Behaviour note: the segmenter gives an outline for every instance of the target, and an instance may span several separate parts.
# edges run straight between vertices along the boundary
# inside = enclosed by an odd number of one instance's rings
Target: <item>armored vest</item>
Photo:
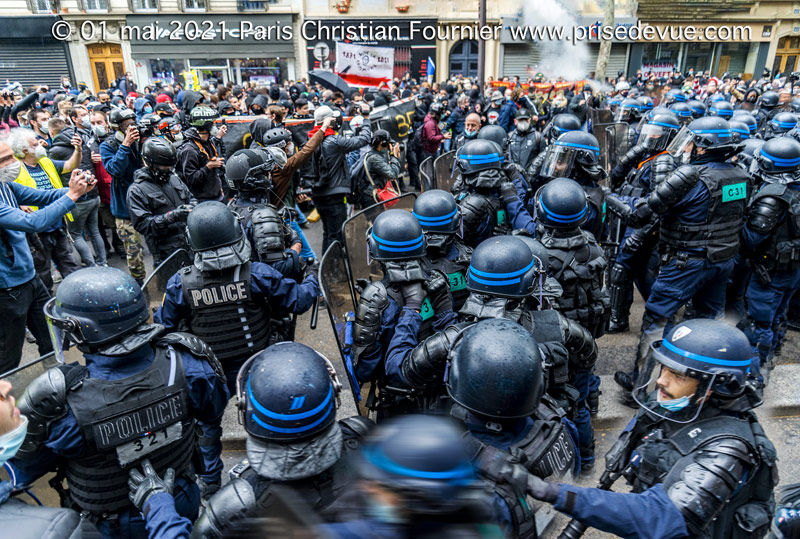
[[[762,250],[763,255],[759,261],[769,272],[795,272],[800,270],[800,190],[790,189],[784,184],[768,184],[763,187],[753,199],[753,204],[763,197],[771,196],[782,200],[786,205],[786,212],[784,217],[773,231]]]
[[[739,167],[734,167],[721,169],[699,166],[700,180],[706,187],[710,197],[708,209],[704,220],[698,223],[691,223],[683,221],[680,216],[667,215],[662,218],[661,231],[661,240],[671,252],[705,250],[708,260],[714,263],[729,260],[735,256],[739,247],[739,234],[744,225],[745,208],[751,187],[751,182],[747,173]]]
[[[539,153],[543,145],[541,133],[532,129],[524,135],[516,131],[512,132],[509,142],[508,153],[512,162],[520,166],[524,170],[528,170],[533,161]]]
[[[511,223],[506,210],[501,201],[495,197],[475,192],[469,194],[463,193],[457,198],[461,210],[464,228],[463,233],[465,244],[473,248],[486,239],[495,235],[505,235],[511,233]]]
[[[275,207],[267,203],[243,206],[232,203],[228,206],[242,218],[244,229],[248,230],[252,247],[251,254],[251,260],[270,264],[284,259],[286,255],[285,251],[287,241],[291,235],[287,226]]]
[[[457,312],[463,305],[470,293],[466,287],[466,273],[469,267],[472,250],[457,240],[454,245],[456,252],[456,256],[452,259],[445,256],[434,258],[427,260],[431,269],[439,270],[447,276],[449,288],[453,298],[454,305],[453,309]]]
[[[583,186],[587,198],[588,204],[594,208],[595,212],[595,218],[592,224],[592,229],[587,231],[592,233],[594,237],[600,239],[602,235],[605,224],[605,194],[602,188],[598,187],[593,187]]]
[[[183,300],[190,310],[189,323],[190,331],[209,345],[219,360],[225,364],[245,359],[268,346],[270,334],[270,310],[268,304],[252,297],[250,278],[250,262],[218,272],[204,273],[192,265],[181,270]]]
[[[180,354],[171,347],[158,347],[152,364],[145,370],[132,376],[116,380],[102,380],[88,377],[88,369],[74,364],[71,368],[84,370],[76,376],[67,391],[66,400],[76,420],[87,447],[86,455],[65,460],[65,472],[70,500],[81,510],[94,514],[109,513],[132,508],[129,496],[128,476],[130,468],[146,456],[160,475],[172,467],[178,475],[189,472],[195,441],[194,423],[189,413],[188,387]]]

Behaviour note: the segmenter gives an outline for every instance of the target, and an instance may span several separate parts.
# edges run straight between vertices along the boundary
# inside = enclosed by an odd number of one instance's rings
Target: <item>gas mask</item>
[[[530,122],[528,121],[518,121],[516,126],[517,130],[521,133],[526,133],[529,131],[530,127]]]

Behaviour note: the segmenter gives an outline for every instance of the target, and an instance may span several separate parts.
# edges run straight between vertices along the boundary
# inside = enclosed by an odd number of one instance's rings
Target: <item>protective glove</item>
[[[171,224],[177,222],[185,222],[192,208],[189,204],[184,204],[172,210],[166,214],[166,221]]]
[[[635,145],[627,151],[625,155],[620,160],[620,165],[628,169],[638,165],[644,158],[649,151],[643,146],[639,145]]]
[[[403,298],[405,307],[416,311],[420,311],[425,295],[425,291],[422,282],[416,281],[401,285],[401,291]]]
[[[437,314],[453,309],[453,303],[449,288],[448,280],[441,271],[433,270],[425,284],[426,289],[433,305],[434,311]]]
[[[527,480],[527,492],[535,499],[549,503],[555,503],[558,498],[560,488],[557,484],[548,482],[532,474],[529,474]]]
[[[638,252],[642,247],[644,242],[643,239],[643,234],[639,233],[643,230],[638,228],[637,231],[630,235],[624,242],[622,246],[622,251],[626,253],[632,254]]]
[[[311,264],[306,263],[304,269],[304,279],[308,277],[309,275],[313,275],[318,278],[319,263],[315,258]]]
[[[628,218],[628,223],[636,227],[640,227],[650,221],[654,213],[653,210],[648,203],[646,199],[639,199],[633,211]]]
[[[148,459],[142,460],[142,469],[144,475],[134,468],[130,470],[128,485],[130,489],[129,498],[137,509],[142,510],[148,499],[153,495],[158,493],[165,492],[171,495],[174,487],[175,475],[174,469],[170,468],[165,472],[163,479],[159,476]]]
[[[499,191],[501,198],[505,203],[509,203],[515,199],[518,199],[518,194],[515,186],[511,181],[506,181],[500,184]]]

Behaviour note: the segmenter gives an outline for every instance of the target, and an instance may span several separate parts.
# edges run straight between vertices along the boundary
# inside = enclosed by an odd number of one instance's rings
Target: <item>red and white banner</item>
[[[649,76],[652,72],[656,77],[663,78],[671,76],[674,71],[674,65],[670,62],[644,62],[642,65],[642,74]]]
[[[376,47],[336,42],[336,63],[334,72],[342,78],[352,87],[376,88],[382,83],[386,84],[393,78],[394,64],[394,48],[388,47]]]

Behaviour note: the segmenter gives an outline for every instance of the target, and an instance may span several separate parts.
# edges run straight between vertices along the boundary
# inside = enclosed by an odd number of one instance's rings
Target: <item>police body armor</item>
[[[646,431],[641,443],[634,449],[641,459],[640,465],[625,473],[635,492],[642,492],[660,483],[670,498],[683,515],[691,536],[718,539],[762,537],[768,529],[774,507],[773,488],[777,482],[776,451],[753,412],[749,412],[742,418],[725,415],[715,415],[686,424],[658,421]],[[720,499],[726,498],[727,502],[720,508]],[[636,421],[642,420],[642,410]],[[750,472],[742,472],[746,466]]]
[[[700,176],[699,181],[704,183],[710,195],[708,210],[704,222],[698,223],[690,223],[682,222],[679,216],[662,216],[660,238],[670,254],[693,249],[705,249],[709,261],[713,263],[727,261],[735,256],[739,247],[739,234],[744,225],[745,208],[750,189],[750,179],[747,173],[739,167],[720,169],[701,166],[695,166]]]
[[[464,243],[473,248],[489,237],[510,234],[511,226],[507,212],[502,202],[496,197],[475,192],[468,193],[461,193],[457,198],[463,221],[463,229]]]
[[[87,536],[84,532],[79,514],[71,510],[60,508],[29,505],[16,498],[11,498],[0,505],[0,524],[4,532],[4,536],[16,539],[77,539]]]
[[[508,154],[512,162],[518,165],[525,171],[530,167],[533,161],[538,155],[544,145],[541,133],[531,128],[524,136],[515,130],[510,136],[508,148]]]
[[[357,454],[361,439],[367,435],[373,424],[370,420],[360,416],[356,416],[338,421],[342,431],[342,456],[330,468],[310,477],[298,480],[286,481],[274,480],[258,475],[247,460],[234,467],[230,472],[231,480],[208,501],[208,506],[196,523],[192,532],[191,538],[214,539],[233,536],[237,526],[245,523],[248,518],[268,514],[268,509],[271,503],[270,488],[273,483],[290,487],[312,509],[323,517],[335,517],[326,510],[343,494],[354,487],[355,476],[349,463],[353,455]]]
[[[593,207],[596,215],[593,229],[587,231],[592,233],[595,238],[602,238],[603,231],[605,224],[605,193],[601,187],[594,187],[582,186],[586,194],[588,204]]]
[[[162,215],[179,206],[188,203],[192,197],[191,192],[176,174],[171,174],[167,184],[163,184],[153,181],[138,180],[135,184],[150,201],[150,209],[153,215]],[[161,261],[178,249],[188,247],[183,231],[186,223],[177,223],[170,226],[166,234],[156,237],[145,235],[145,239],[151,252]]]
[[[755,196],[752,201],[751,208],[757,205],[767,197],[772,197],[780,200],[784,217],[771,232],[769,238],[761,247],[759,251],[761,256],[755,261],[762,266],[771,274],[778,272],[795,272],[800,270],[800,190],[790,189],[786,184],[766,184]]]
[[[606,266],[606,260],[597,242],[580,229],[577,236],[562,237],[547,233],[540,239],[548,250],[550,257],[550,270],[554,278],[561,284],[563,291],[561,296],[552,300],[553,307],[569,319],[576,321],[589,330],[594,337],[599,339],[603,334],[607,319],[610,314],[610,301],[607,293],[603,288],[603,276]]]
[[[270,343],[270,308],[266,302],[257,301],[251,297],[250,262],[220,271],[203,273],[194,265],[181,269],[183,301],[190,309],[189,323],[190,331],[210,346],[219,360],[223,363],[246,359],[256,352],[265,349]]]
[[[456,259],[452,260],[444,256],[427,260],[431,269],[439,270],[447,276],[449,288],[453,299],[453,310],[457,312],[465,302],[470,293],[466,287],[466,273],[469,267],[471,257],[472,249],[466,246],[457,239],[453,245],[457,251]]]
[[[296,233],[287,226],[275,207],[269,204],[254,204],[247,206],[242,206],[231,203],[229,207],[241,217],[244,228],[251,231],[252,250],[251,260],[271,264],[285,259],[288,255],[286,248],[294,241]]]
[[[168,468],[173,468],[178,476],[189,473],[196,438],[193,419],[189,415],[188,385],[185,377],[180,353],[170,346],[158,346],[152,364],[141,372],[123,379],[105,380],[90,378],[87,368],[74,364],[60,367],[68,384],[66,388],[66,402],[74,415],[88,450],[84,456],[64,460],[69,499],[79,510],[98,515],[133,508],[129,499],[128,470],[143,458],[147,457],[161,476]]]

